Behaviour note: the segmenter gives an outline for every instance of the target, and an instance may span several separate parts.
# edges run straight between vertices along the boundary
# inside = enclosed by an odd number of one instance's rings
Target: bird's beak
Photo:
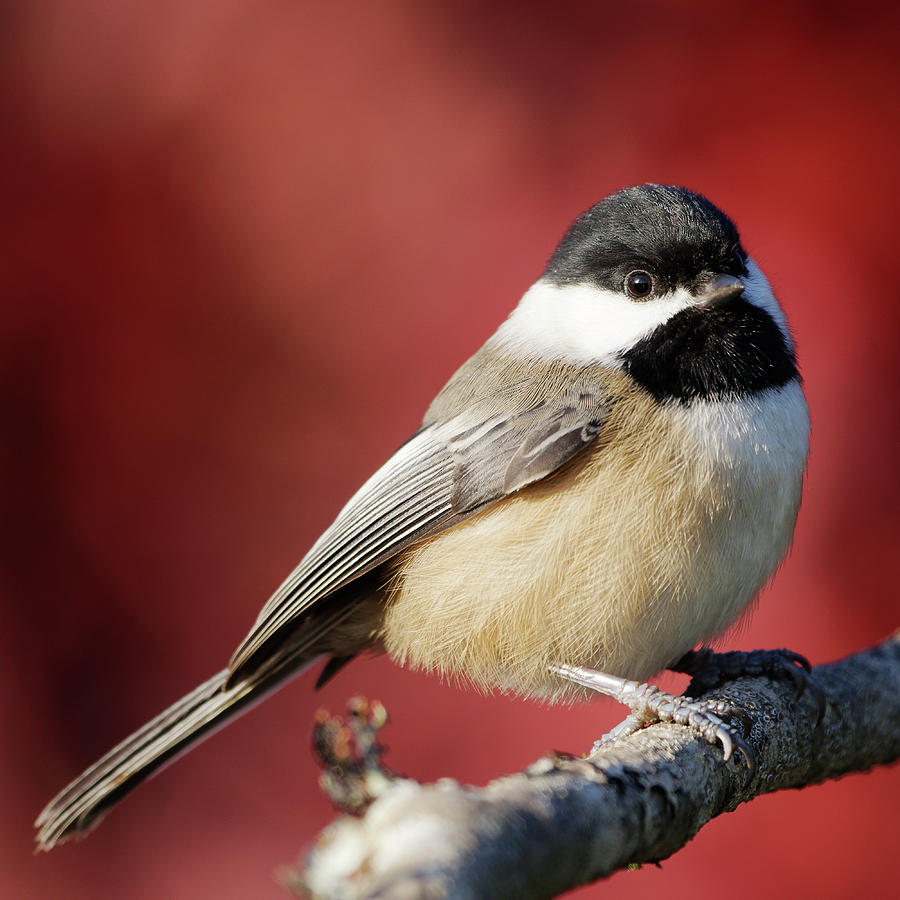
[[[697,296],[697,302],[706,307],[713,307],[721,305],[730,299],[741,295],[746,287],[743,281],[736,277],[730,275],[720,274],[710,281]]]

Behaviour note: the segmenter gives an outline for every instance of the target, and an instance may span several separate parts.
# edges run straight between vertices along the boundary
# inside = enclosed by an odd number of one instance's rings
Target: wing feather
[[[391,557],[424,533],[433,533],[454,518],[452,499],[454,460],[445,446],[427,429],[418,433],[398,450],[357,492],[296,568],[262,609],[252,630],[233,656],[230,667],[234,674],[251,659],[255,653],[281,629],[295,620],[310,604],[331,594]]]
[[[309,607],[395,556],[401,550],[448,527],[480,509],[556,471],[597,438],[607,414],[601,380],[589,379],[583,368],[572,373],[556,372],[555,377],[542,379],[543,392],[529,379],[518,377],[503,384],[447,419],[430,421],[386,462],[353,496],[334,521],[263,608],[245,641],[238,647],[230,663],[231,683],[258,664],[257,653],[286,629],[294,628]]]

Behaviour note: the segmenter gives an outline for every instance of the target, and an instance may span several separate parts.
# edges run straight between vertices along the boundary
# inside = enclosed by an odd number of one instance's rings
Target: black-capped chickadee
[[[362,651],[384,650],[398,663],[461,678],[478,686],[552,699],[583,697],[590,687],[624,697],[627,679],[644,680],[720,634],[746,610],[784,557],[792,540],[808,449],[808,413],[786,320],[762,272],[744,250],[732,221],[697,192],[650,183],[613,193],[578,218],[560,242],[542,275],[488,342],[457,371],[430,406],[422,426],[357,492],[267,604],[226,668],[119,745],[57,796],[38,818],[38,844],[45,849],[81,831],[163,764],[320,657],[326,659],[319,685]]]

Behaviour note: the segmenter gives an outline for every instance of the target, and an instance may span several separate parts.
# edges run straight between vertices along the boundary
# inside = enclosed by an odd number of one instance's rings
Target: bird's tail
[[[35,822],[38,850],[49,850],[59,842],[86,832],[112,807],[140,783],[214,731],[273,691],[301,669],[313,662],[308,645],[304,644],[277,655],[251,676],[227,687],[228,669],[218,673],[115,747],[50,801]]]

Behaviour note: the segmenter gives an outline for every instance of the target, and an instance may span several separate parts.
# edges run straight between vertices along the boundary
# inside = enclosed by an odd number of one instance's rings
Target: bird
[[[670,666],[690,672],[713,661],[709,646],[747,613],[791,547],[809,449],[809,415],[789,324],[762,270],[744,248],[735,223],[706,197],[685,187],[648,183],[616,190],[573,220],[538,278],[493,335],[449,380],[428,408],[421,426],[353,496],[263,608],[226,667],[113,749],[50,801],[36,822],[40,850],[85,832],[145,778],[310,665],[324,659],[317,688],[362,652],[385,652],[397,663],[491,690],[554,701],[583,700],[597,691],[618,697],[634,710],[612,737],[633,731],[654,716],[695,724],[729,751],[739,736],[701,701],[664,695],[641,682]],[[786,650],[722,664],[722,670],[798,668],[806,661]]]

